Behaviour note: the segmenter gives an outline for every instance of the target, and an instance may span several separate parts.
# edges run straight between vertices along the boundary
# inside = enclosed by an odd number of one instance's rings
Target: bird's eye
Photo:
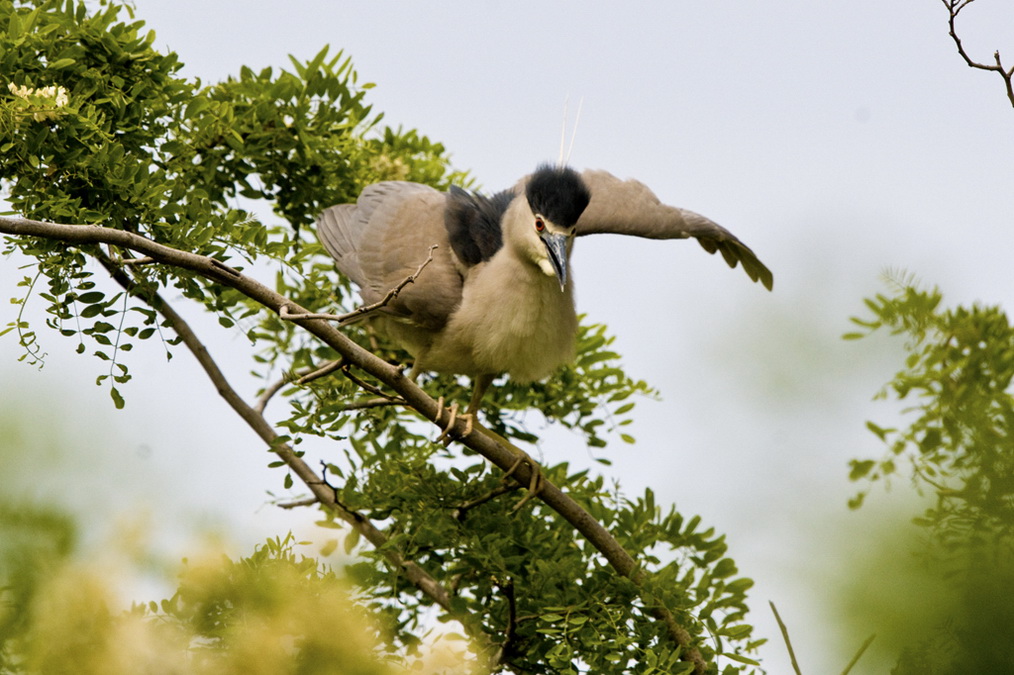
[[[537,232],[543,232],[545,229],[545,223],[542,217],[536,217],[534,225]]]

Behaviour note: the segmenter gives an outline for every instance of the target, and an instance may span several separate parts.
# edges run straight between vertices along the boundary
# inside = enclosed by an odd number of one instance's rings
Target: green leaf
[[[112,400],[113,398],[114,405],[117,409],[121,409],[125,406],[125,402],[123,398],[115,387],[110,387],[110,393]]]
[[[635,406],[635,402],[631,402],[623,405],[616,409],[613,414],[616,415],[622,415],[626,413],[631,411]]]
[[[346,554],[350,555],[360,541],[360,530],[353,528],[348,530],[343,542],[343,547]]]
[[[857,460],[852,460],[848,463],[850,464],[849,480],[858,480],[868,475],[870,471],[874,468],[875,464],[874,460],[865,460],[861,461]]]
[[[92,304],[83,308],[79,315],[83,318],[90,318],[94,317],[98,315],[103,311],[104,307],[99,304]]]
[[[895,431],[894,429],[884,428],[877,425],[871,421],[866,421],[866,427],[877,436],[882,441],[886,440],[887,434]]]
[[[752,659],[745,656],[739,654],[729,653],[724,653],[723,656],[728,659],[734,661],[748,665],[754,666],[758,666],[761,664],[757,661]]]
[[[82,294],[76,298],[78,302],[89,305],[101,302],[105,296],[103,292],[99,291],[91,291]]]
[[[337,538],[330,538],[322,545],[319,551],[319,555],[322,557],[326,557],[332,554],[336,550],[338,546],[338,542]]]

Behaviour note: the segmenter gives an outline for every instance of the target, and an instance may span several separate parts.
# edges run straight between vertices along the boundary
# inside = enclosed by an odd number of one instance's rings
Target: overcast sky
[[[750,598],[754,621],[771,641],[761,652],[770,673],[788,672],[788,662],[766,604],[774,599],[788,623],[805,673],[840,672],[848,658],[828,645],[838,621],[827,591],[864,551],[861,535],[843,547],[841,532],[860,533],[891,499],[877,498],[860,514],[847,513],[847,460],[881,453],[864,421],[891,419],[893,407],[870,399],[901,365],[896,346],[885,340],[851,343],[839,340],[886,268],[903,268],[944,289],[946,301],[1014,304],[1011,273],[1014,113],[998,76],[966,68],[947,36],[946,10],[935,0],[732,2],[362,2],[137,0],[137,15],[157,32],[156,46],[178,52],[188,75],[211,83],[238,72],[240,66],[288,68],[288,53],[307,60],[328,43],[352,56],[361,80],[377,83],[368,98],[389,124],[410,126],[447,146],[457,168],[468,169],[490,191],[508,186],[539,163],[557,159],[565,101],[572,117],[583,101],[571,161],[577,168],[601,168],[648,183],[664,201],[705,214],[735,232],[775,273],[771,295],[692,243],[589,238],[578,242],[574,256],[579,311],[609,325],[629,373],[658,387],[662,401],[640,403],[632,432],[639,442],[609,448],[610,472],[632,496],[645,488],[728,535],[730,554],[757,585]],[[156,540],[179,543],[201,526],[227,531],[242,552],[266,536],[307,527],[311,515],[280,513],[265,505],[265,489],[279,489],[280,475],[268,472],[256,439],[241,426],[183,351],[169,365],[155,343],[134,357],[126,411],[113,411],[106,390],[92,384],[103,364],[72,355],[74,344],[41,330],[50,361],[41,372],[14,361],[19,350],[9,334],[0,340],[3,391],[30,392],[33,435],[49,439],[58,425],[67,430],[58,442],[92,462],[70,486],[58,475],[42,485],[65,492],[71,504],[104,514],[147,499]],[[959,25],[969,51],[988,63],[997,48],[1014,66],[1014,4],[1001,0],[981,0],[966,10]],[[539,450],[548,462],[594,463],[578,437],[555,433]],[[213,339],[209,347],[249,392],[242,338]],[[9,260],[0,269],[5,290],[17,276]],[[16,309],[7,304],[1,323],[12,320]]]

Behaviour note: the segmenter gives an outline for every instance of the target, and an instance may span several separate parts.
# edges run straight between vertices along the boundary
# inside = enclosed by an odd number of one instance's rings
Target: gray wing
[[[636,180],[621,180],[605,171],[587,170],[581,174],[591,193],[591,201],[576,225],[576,234],[580,236],[599,233],[615,233],[655,239],[695,238],[708,253],[720,252],[730,268],[740,264],[753,281],[760,281],[769,291],[773,285],[773,275],[751,250],[730,232],[707,218],[691,211],[663,204],[647,186]]]
[[[382,311],[397,318],[434,330],[440,329],[460,302],[462,278],[452,254],[444,221],[445,194],[427,186],[410,182],[390,181],[371,185],[364,189],[356,203],[329,207],[317,219],[318,238],[334,259],[339,270],[359,286],[363,300],[368,303],[378,302],[419,268],[430,254],[430,246],[438,246],[432,251],[433,259],[414,282],[408,285]]]

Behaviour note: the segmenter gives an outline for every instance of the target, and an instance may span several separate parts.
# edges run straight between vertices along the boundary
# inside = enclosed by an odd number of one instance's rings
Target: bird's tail
[[[359,240],[362,229],[356,204],[342,204],[327,208],[317,218],[317,234],[322,244],[331,256],[335,259],[337,268],[361,288],[364,284],[363,274],[358,259]]]

